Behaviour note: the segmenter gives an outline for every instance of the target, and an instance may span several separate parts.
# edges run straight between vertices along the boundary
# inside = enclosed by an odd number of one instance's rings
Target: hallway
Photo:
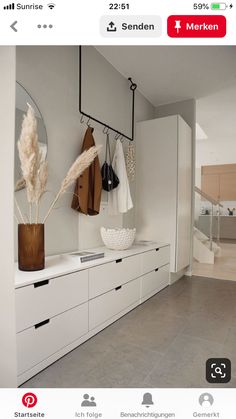
[[[212,264],[202,264],[195,261],[193,265],[193,275],[200,276],[227,280],[236,281],[236,243],[220,243],[221,251],[221,257],[215,257],[215,264],[211,265]]]

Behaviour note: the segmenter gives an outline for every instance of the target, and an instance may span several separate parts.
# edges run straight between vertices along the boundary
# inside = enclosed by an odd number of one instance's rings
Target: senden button
[[[206,15],[173,15],[169,17],[167,23],[167,28],[168,36],[174,38],[221,38],[225,37],[227,30],[226,31],[227,23],[226,19],[223,15],[218,16]]]
[[[162,21],[160,16],[142,16],[144,15],[136,16],[131,15],[127,16],[112,16],[102,16],[100,23],[100,31],[102,36],[109,37],[160,37],[162,32]]]

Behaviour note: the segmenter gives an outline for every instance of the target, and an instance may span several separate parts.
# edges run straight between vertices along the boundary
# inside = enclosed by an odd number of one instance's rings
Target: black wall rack
[[[89,126],[89,121],[91,120],[103,126],[104,127],[103,129],[104,133],[108,133],[109,131],[113,131],[115,134],[116,132],[115,139],[122,138],[124,138],[130,141],[134,141],[134,128],[135,118],[134,120],[135,112],[135,92],[137,88],[137,84],[133,82],[132,78],[130,76],[128,79],[130,83],[130,89],[132,93],[131,114],[131,137],[128,136],[118,130],[99,120],[91,115],[90,115],[86,113],[82,110],[82,46],[80,46],[79,49],[79,110],[80,114],[88,119],[87,125],[88,124]]]

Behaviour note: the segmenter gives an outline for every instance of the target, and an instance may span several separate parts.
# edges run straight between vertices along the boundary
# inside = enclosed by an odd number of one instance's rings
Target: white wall
[[[235,79],[232,84],[227,78],[225,79],[225,74],[222,73],[222,80],[228,80],[227,81],[227,87],[223,89],[217,88],[219,89],[212,94],[201,98],[197,101],[197,120],[206,133],[208,137],[206,140],[198,141],[196,143],[196,167],[200,167],[204,165],[225,164],[231,164],[236,162],[236,143],[235,139],[236,135],[236,120],[235,116],[236,102],[236,84]]]
[[[82,94],[83,109],[85,112],[91,109],[93,113],[113,127],[131,136],[131,93],[126,78],[123,76],[95,50],[91,52],[91,47],[88,48],[88,53],[85,52],[85,48],[83,46],[83,56],[85,60],[85,64],[82,71],[86,71],[90,73],[82,77],[87,80]],[[135,227],[135,180],[130,185],[134,208],[124,215],[112,216],[108,215],[106,205],[102,205],[99,216],[91,217],[79,215],[79,249],[89,248],[102,245],[102,242],[99,231],[101,226],[110,227]],[[155,109],[151,104],[143,95],[136,91],[135,106],[135,123],[144,120],[151,119],[154,117]],[[94,123],[96,143],[105,145],[105,138],[100,126]],[[112,150],[115,147],[114,132],[110,135]],[[103,203],[107,203],[107,193],[103,191],[102,198]],[[129,141],[124,141],[123,145],[125,153]],[[105,150],[102,151],[100,160],[103,161]],[[100,81],[92,82],[94,75]],[[110,79],[108,85],[104,84],[106,79]],[[107,102],[108,98],[111,102],[109,107]],[[98,76],[98,71],[104,75]]]
[[[0,288],[0,334],[1,338],[0,353],[0,387],[16,387],[16,357],[15,334],[15,313],[14,290],[14,261],[13,228],[13,190],[14,150],[14,123],[15,101],[15,48],[11,47],[0,47],[0,89],[1,93],[0,100],[1,130],[1,153],[0,176],[1,203],[0,210],[0,269],[1,273]]]
[[[48,155],[50,175],[48,188],[50,192],[45,195],[42,207],[43,214],[60,183],[70,165],[80,152],[86,126],[80,124],[80,116],[78,110],[78,48],[71,46],[33,46],[17,47],[17,59],[16,63],[17,79],[31,94],[38,105],[45,120],[49,142]],[[108,217],[104,211],[100,216],[92,217],[78,215],[70,206],[72,195],[67,193],[59,205],[59,209],[54,211],[46,226],[46,254],[53,254],[71,251],[80,248],[93,247],[101,244],[99,229],[101,225],[122,226],[123,222],[123,216]],[[109,71],[110,81],[114,87],[112,99],[116,100],[116,91],[117,85],[123,85],[123,91],[119,91],[119,104],[118,108],[124,106],[123,101],[127,102],[127,83],[122,82],[126,79],[102,57],[99,63],[100,73]],[[153,118],[154,114],[154,107],[138,92],[136,104],[136,121]],[[94,106],[107,109],[106,99],[96,92],[94,86],[91,93]],[[95,131],[94,135],[96,143],[101,143],[105,145],[105,137],[100,126],[94,124]],[[133,210],[124,217],[125,225],[133,224]],[[17,195],[21,205],[24,206],[24,191],[20,191]],[[123,126],[127,127],[130,123],[130,115],[127,115]],[[117,115],[118,129],[122,130],[121,123]],[[96,79],[96,64],[93,69]],[[134,201],[135,199],[133,192],[134,188],[132,184],[132,192]],[[103,162],[102,154],[99,161]],[[116,143],[112,139],[113,147]],[[107,195],[103,194],[104,201]],[[116,125],[116,119],[112,120]]]
[[[78,99],[77,82],[78,75],[77,68],[78,59],[76,47],[40,46],[25,46],[16,48],[16,78],[30,93],[37,104],[44,118],[48,136],[48,157],[50,174],[48,187],[49,193],[43,198],[42,214],[45,214],[47,208],[68,168],[80,151],[81,137],[82,133],[77,108]],[[75,211],[69,208],[72,195],[66,194],[59,204],[59,209],[55,210],[46,225],[46,250],[47,254],[66,252],[77,248],[77,225],[78,217]],[[22,207],[25,200],[25,190],[16,194]]]

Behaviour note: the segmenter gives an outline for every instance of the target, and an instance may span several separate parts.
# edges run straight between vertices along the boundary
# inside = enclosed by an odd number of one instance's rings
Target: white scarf
[[[125,213],[132,208],[133,208],[133,204],[130,192],[129,182],[128,180],[125,161],[123,149],[121,141],[117,139],[116,146],[112,164],[113,169],[119,179],[119,186],[108,193],[108,208],[109,214],[114,215],[121,213]]]

